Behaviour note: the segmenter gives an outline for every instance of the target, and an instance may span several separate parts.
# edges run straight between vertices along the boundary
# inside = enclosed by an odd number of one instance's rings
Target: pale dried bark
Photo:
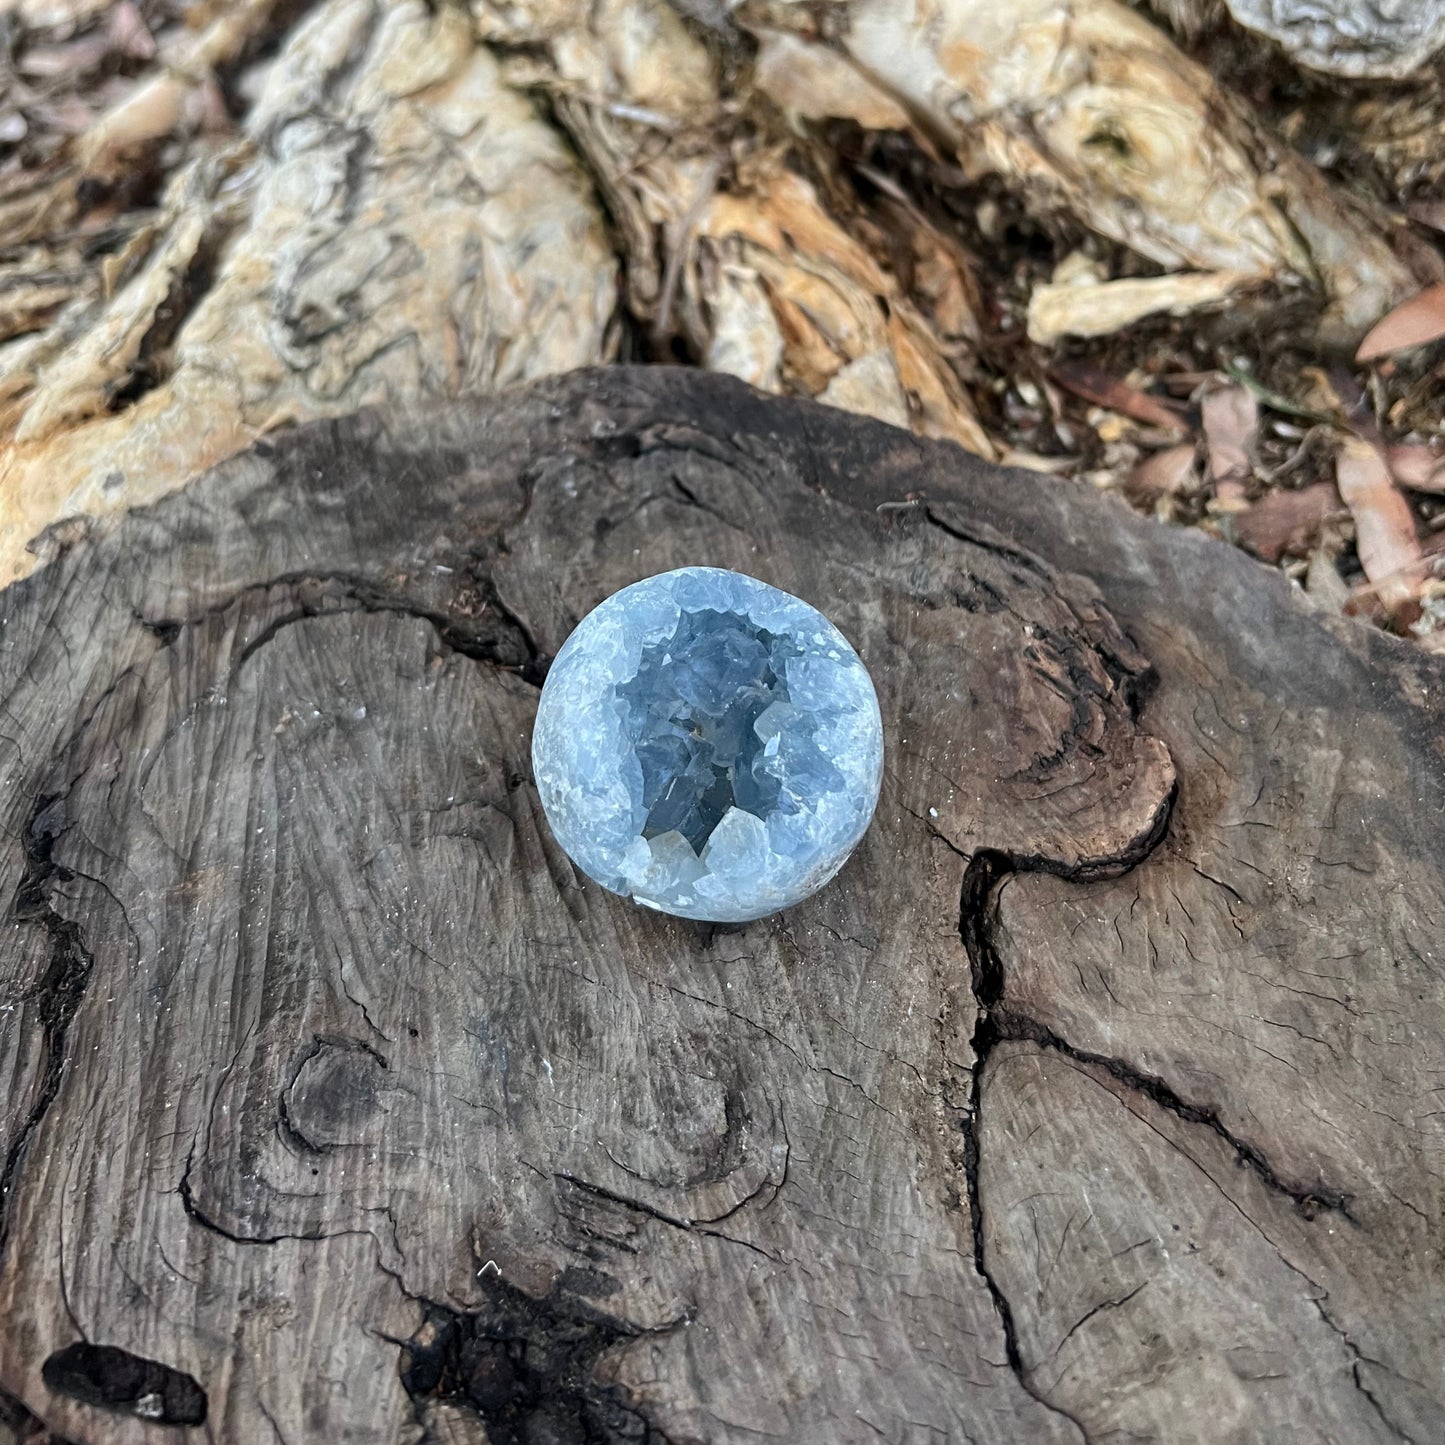
[[[616,304],[616,260],[588,180],[531,101],[508,85],[494,56],[474,43],[468,19],[453,8],[359,0],[328,0],[309,15],[268,69],[240,141],[192,160],[173,180],[157,220],[140,232],[100,294],[82,296],[46,331],[19,342],[0,377],[12,438],[0,467],[0,579],[13,579],[35,564],[27,544],[55,519],[148,503],[276,426],[378,402],[464,395],[607,358]]]
[[[749,363],[733,373],[760,387],[767,375],[752,373],[753,357],[780,357],[782,375],[796,380],[804,394],[938,438],[954,440],[979,456],[994,457],[996,450],[977,422],[964,387],[946,359],[947,344],[968,345],[963,335],[945,339],[911,303],[891,274],[823,208],[813,187],[789,171],[768,169],[746,190],[712,198],[696,220],[694,246],[685,270],[683,306],[687,329],[704,345],[720,330],[740,336]],[[960,266],[952,285],[960,295],[967,286]],[[953,258],[938,244],[938,265],[946,268]],[[754,308],[749,294],[766,302]]]
[[[910,296],[886,261],[851,234],[847,213],[772,151],[766,123],[744,130],[728,158],[716,134],[737,103],[716,63],[662,0],[617,0],[583,19],[567,6],[475,3],[480,33],[485,39],[545,48],[551,69],[528,58],[511,71],[549,88],[563,100],[558,113],[587,157],[625,238],[632,309],[664,336],[677,324],[705,367],[728,371],[764,389],[813,395],[994,457],[996,449],[979,424],[955,359],[968,350],[973,318],[959,316],[970,285],[961,253],[915,216],[926,294]],[[867,120],[889,128],[904,123],[903,110],[876,92],[862,98],[845,60],[774,35],[760,52],[754,82],[772,81],[800,100],[814,89],[843,86]],[[678,63],[641,67],[635,58],[661,50]],[[654,48],[619,45],[618,36],[648,36]],[[814,160],[825,172],[837,169],[820,153]]]
[[[13,15],[26,24],[35,28],[81,23],[107,8],[112,0],[0,0],[0,14]]]
[[[1203,68],[1186,58],[1157,27],[1115,0],[856,0],[834,6],[836,40],[865,78],[905,105],[921,127],[953,148],[972,173],[992,171],[1167,267],[1231,271],[1260,278],[1297,276],[1321,285],[1330,301],[1320,324],[1332,335],[1356,338],[1389,304],[1410,290],[1410,275],[1383,240],[1378,219],[1361,215],[1310,167],[1261,130]],[[761,25],[777,26],[802,8],[754,0],[741,11]]]
[[[1037,286],[1031,294],[1028,311],[1028,335],[1038,345],[1050,345],[1066,336],[1092,337],[1113,335],[1143,317],[1163,312],[1178,316],[1220,304],[1247,283],[1249,277],[1229,272],[1194,273],[1188,272],[1160,277],[1103,281],[1074,281]]]

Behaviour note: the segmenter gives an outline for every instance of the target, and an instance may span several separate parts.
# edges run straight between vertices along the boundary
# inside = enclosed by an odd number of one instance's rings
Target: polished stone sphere
[[[796,904],[832,879],[865,832],[878,802],[883,754],[881,716],[872,680],[851,645],[820,612],[794,596],[737,572],[695,567],[666,572],[619,590],[586,616],[559,651],[543,688],[533,738],[533,768],[545,815],[560,845],[584,872],[603,886],[649,907],[692,919],[733,922],[753,919]]]

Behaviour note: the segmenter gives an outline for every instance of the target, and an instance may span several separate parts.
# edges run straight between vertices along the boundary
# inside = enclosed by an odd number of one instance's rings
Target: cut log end
[[[1314,612],[1257,563],[1197,536],[1156,529],[1112,504],[865,420],[692,372],[618,369],[563,378],[495,402],[321,424],[278,436],[154,507],[91,528],[1,597],[5,764],[0,1037],[0,1434],[142,1443],[159,1419],[221,1441],[795,1441],[1176,1439],[1427,1440],[1439,1418],[1437,1088],[1445,1033],[1438,988],[1445,663]],[[877,822],[837,881],[796,910],[736,929],[708,929],[639,909],[580,878],[546,832],[529,775],[529,729],[545,664],[589,607],[641,575],[699,562],[745,570],[819,605],[858,647],[880,688],[889,754]]]

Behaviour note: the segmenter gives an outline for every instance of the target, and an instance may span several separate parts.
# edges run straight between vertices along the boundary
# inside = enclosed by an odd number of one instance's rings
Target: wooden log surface
[[[1276,574],[1195,533],[1163,530],[1082,489],[1007,470],[868,420],[693,372],[614,368],[436,412],[322,422],[277,436],[145,511],[52,537],[47,564],[0,596],[5,931],[0,936],[0,1440],[287,1442],[1081,1442],[1426,1442],[1445,1438],[1442,1260],[1445,662],[1313,609]],[[794,911],[736,929],[693,925],[636,908],[578,876],[548,835],[529,776],[529,728],[546,662],[585,611],[627,581],[688,562],[744,569],[820,605],[858,646],[881,691],[889,755],[877,822],[838,881]]]

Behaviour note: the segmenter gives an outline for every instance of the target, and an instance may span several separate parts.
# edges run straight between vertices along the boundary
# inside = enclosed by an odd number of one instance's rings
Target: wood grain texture
[[[854,417],[692,372],[617,369],[566,377],[488,404],[318,424],[276,437],[153,507],[58,541],[53,561],[3,594],[0,942],[0,1439],[417,1442],[861,1442],[1428,1441],[1442,1437],[1442,971],[1445,664],[1356,626],[1326,620],[1256,564],[1195,534],[1166,532],[1088,494]],[[738,567],[822,606],[855,642],[879,685],[890,753],[877,823],[837,883],[790,913],[731,930],[640,911],[579,877],[547,834],[529,777],[529,728],[545,663],[585,611],[624,583],[684,562]]]

